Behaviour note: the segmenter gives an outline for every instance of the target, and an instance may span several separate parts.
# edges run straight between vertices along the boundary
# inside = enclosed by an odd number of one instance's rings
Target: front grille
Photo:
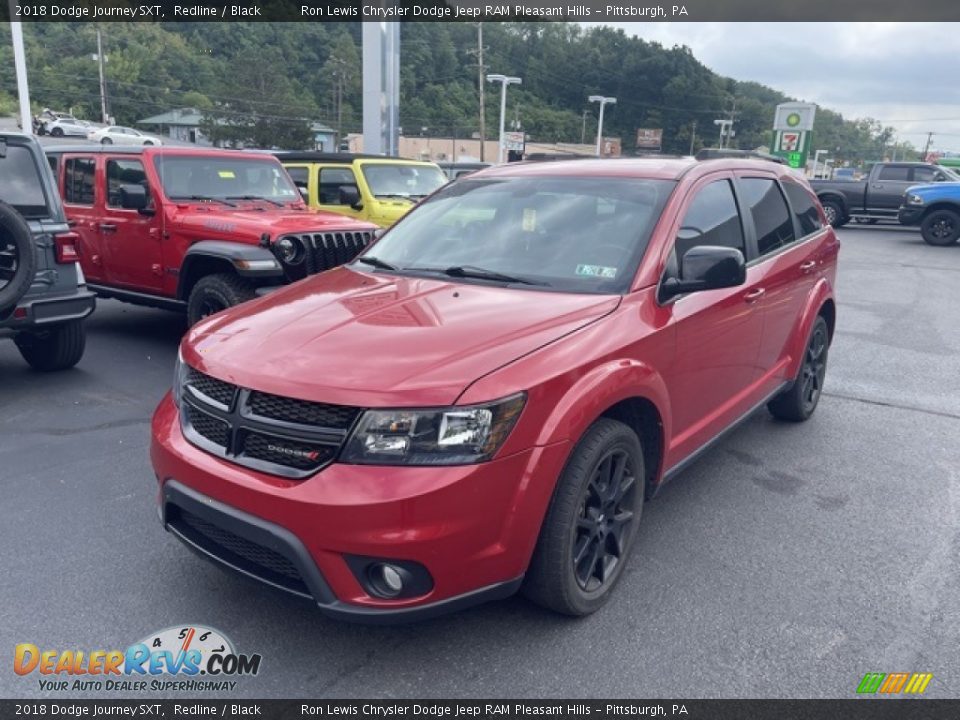
[[[230,428],[227,423],[187,404],[185,408],[188,421],[195,432],[206,440],[226,449],[229,443]]]
[[[191,369],[188,376],[187,384],[203,395],[220,404],[229,407],[231,404],[237,388],[233,385],[204,374],[196,370]]]
[[[204,519],[176,505],[167,505],[167,523],[208,553],[257,577],[295,592],[309,595],[309,590],[296,565],[288,558],[272,549],[249,540]]]
[[[303,236],[303,240],[312,251],[311,255],[313,272],[321,272],[344,264],[351,261],[364,249],[369,245],[373,238],[372,232],[367,231],[359,232],[333,232],[317,233]]]
[[[273,464],[286,466],[302,470],[315,470],[329,463],[336,454],[336,448],[325,445],[306,443],[264,434],[250,432],[245,435],[242,442],[242,455],[249,458]]]
[[[313,402],[269,394],[255,391],[250,394],[249,407],[252,413],[260,417],[291,423],[341,429],[348,429],[361,411],[357,408]]]
[[[335,460],[354,422],[363,411],[359,408],[307,401],[242,388],[190,369],[187,382],[189,389],[182,393],[181,426],[185,437],[196,446],[238,464],[287,478],[300,479],[318,471]]]

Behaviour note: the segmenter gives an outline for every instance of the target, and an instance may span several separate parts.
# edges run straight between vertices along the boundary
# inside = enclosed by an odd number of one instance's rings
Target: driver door
[[[671,398],[674,436],[671,443],[673,457],[684,457],[714,437],[723,429],[754,406],[760,400],[755,396],[760,374],[758,359],[763,328],[764,292],[757,269],[748,266],[746,283],[736,287],[695,292],[671,298],[665,305],[676,328],[676,359],[668,371],[667,387],[672,388]],[[688,195],[674,234],[675,240],[665,273],[666,277],[681,274],[684,255],[693,248],[706,245],[738,248],[748,262],[752,256],[746,223],[742,220],[732,176],[713,174],[699,182]]]
[[[352,166],[321,166],[319,169],[317,187],[317,205],[318,209],[362,219],[364,208],[356,209],[342,202],[340,196],[340,187],[347,187],[360,191]]]

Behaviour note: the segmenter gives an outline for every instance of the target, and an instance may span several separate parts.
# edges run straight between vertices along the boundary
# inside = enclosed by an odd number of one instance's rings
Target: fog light
[[[370,570],[371,582],[376,592],[385,597],[395,597],[400,594],[403,589],[404,584],[403,575],[403,570],[392,565],[384,563],[379,563],[372,566]]]

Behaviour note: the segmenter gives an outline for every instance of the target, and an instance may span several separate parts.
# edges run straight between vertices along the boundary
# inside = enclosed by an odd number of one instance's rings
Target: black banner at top
[[[143,3],[108,0],[15,0],[10,6],[3,0],[0,4],[0,18],[31,22],[93,21],[100,22],[181,22],[185,21],[218,22],[254,21],[273,22],[450,22],[545,21],[608,22],[833,21],[898,21],[903,22],[960,20],[960,0],[772,0],[677,0],[641,2],[624,2],[620,0],[526,0],[505,2],[466,0],[404,0],[379,2],[368,0],[208,0],[189,1],[147,0]]]

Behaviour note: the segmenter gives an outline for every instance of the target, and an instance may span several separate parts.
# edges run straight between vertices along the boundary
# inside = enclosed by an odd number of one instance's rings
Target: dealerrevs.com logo
[[[22,676],[36,676],[41,691],[186,691],[234,691],[238,683],[237,677],[258,675],[261,663],[261,654],[237,654],[232,642],[218,630],[200,625],[185,625],[168,628],[152,634],[122,650],[46,649],[32,643],[16,644],[14,655],[14,672]]]

